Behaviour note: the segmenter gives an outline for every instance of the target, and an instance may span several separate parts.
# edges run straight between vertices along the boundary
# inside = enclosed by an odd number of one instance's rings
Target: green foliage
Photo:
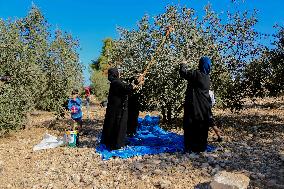
[[[270,51],[269,60],[270,71],[267,84],[267,88],[269,91],[270,95],[275,96],[279,95],[284,93],[284,44],[284,27],[282,26],[278,26],[278,31],[275,37],[274,46],[275,44],[276,48]]]
[[[92,88],[95,95],[99,101],[102,101],[107,99],[108,92],[109,88],[109,84],[107,76],[104,75],[102,71],[98,70],[95,70],[92,75],[91,80],[92,81],[91,88]]]
[[[47,110],[54,110],[59,113],[62,111],[62,105],[68,96],[74,88],[78,89],[82,89],[82,69],[79,63],[79,57],[76,51],[77,45],[78,47],[78,42],[72,38],[72,36],[68,34],[64,34],[60,31],[56,31],[55,39],[51,42],[49,52],[49,60],[46,71],[48,82],[45,90],[42,96],[44,104],[42,104],[42,107]]]
[[[26,17],[15,21],[6,21],[0,20],[0,74],[10,76],[11,80],[5,83],[1,83],[0,88],[0,104],[1,108],[0,121],[0,135],[11,129],[21,128],[25,122],[26,114],[34,108],[56,111],[58,114],[62,109],[63,101],[68,97],[73,87],[80,87],[82,82],[82,71],[76,50],[78,43],[71,35],[58,32],[52,40],[47,22],[38,8],[33,7]]]
[[[92,83],[91,85],[94,91],[95,96],[101,101],[106,99],[108,94],[109,86],[107,76],[107,72],[108,68],[112,66],[113,64],[111,61],[111,57],[112,57],[114,53],[113,41],[111,38],[107,38],[103,41],[103,45],[101,54],[97,60],[92,60],[92,62],[91,67],[93,72],[92,73],[91,79]]]
[[[213,69],[210,75],[212,83],[212,87],[218,100],[218,104],[225,108],[229,108],[232,110],[238,110],[242,108],[245,98],[262,97],[267,94],[274,95],[279,94],[283,92],[283,47],[283,28],[280,28],[275,41],[276,48],[273,50],[269,50],[260,43],[264,35],[254,29],[258,21],[257,16],[257,11],[240,11],[238,7],[241,6],[241,1],[232,1],[233,5],[233,9],[227,12],[226,15],[220,15],[214,12],[209,4],[205,8],[205,13],[203,17],[198,16],[193,9],[185,7],[171,6],[167,7],[165,13],[158,15],[152,20],[146,15],[139,21],[137,29],[129,30],[123,28],[119,28],[120,38],[111,43],[111,52],[106,58],[104,49],[101,57],[95,63],[104,62],[112,62],[115,66],[119,65],[122,69],[124,78],[129,78],[137,71],[142,73],[153,56],[155,61],[146,76],[146,81],[142,89],[139,91],[142,109],[147,111],[158,110],[162,112],[164,118],[168,121],[179,116],[183,108],[184,93],[186,86],[186,82],[179,77],[178,70],[178,64],[185,59],[188,63],[189,68],[196,69],[199,58],[203,56],[209,56],[213,64]],[[156,52],[157,48],[161,42],[168,26],[172,26],[174,30],[167,39],[160,52]],[[105,49],[106,45],[102,48]]]
[[[265,48],[261,55],[257,60],[252,61],[246,68],[244,72],[244,84],[247,88],[246,90],[247,96],[251,98],[269,96],[277,96],[283,94],[284,87],[284,81],[283,77],[284,73],[284,52],[283,48],[284,44],[284,28],[279,26],[277,34],[275,36],[275,41],[272,43],[275,45],[275,49],[270,50]]]
[[[185,90],[186,86],[186,82],[180,79],[178,72],[178,65],[182,60],[186,60],[191,68],[196,68],[199,58],[203,56],[209,56],[213,62],[213,69],[211,74],[212,86],[218,98],[222,100],[223,106],[233,109],[241,109],[243,100],[247,94],[243,77],[245,68],[248,63],[258,58],[261,46],[255,42],[261,36],[254,30],[254,26],[257,22],[256,13],[242,12],[236,11],[228,14],[224,20],[211,10],[210,4],[205,7],[205,14],[203,18],[198,17],[194,10],[186,7],[169,6],[164,13],[155,17],[153,22],[146,16],[142,18],[138,25],[138,29],[129,31],[120,27],[120,39],[115,41],[112,59],[116,64],[120,64],[124,72],[124,77],[129,77],[136,71],[143,72],[161,41],[168,26],[174,26],[174,31],[170,35],[160,52],[155,55],[156,62],[150,69],[147,75],[145,84],[139,92],[141,95],[141,102],[144,110],[158,109],[162,112],[168,121],[176,117],[181,113]]]
[[[220,77],[224,81],[222,85],[216,86],[214,75],[212,75],[213,81],[213,88],[216,89],[217,87],[217,95],[222,99],[224,106],[229,108],[232,110],[237,110],[241,109],[244,101],[247,95],[252,93],[251,88],[247,86],[245,78],[245,73],[246,67],[250,65],[251,62],[254,62],[259,59],[260,56],[263,51],[263,46],[257,42],[261,40],[262,35],[253,28],[257,22],[256,11],[251,13],[248,11],[241,12],[237,10],[227,14],[227,21],[225,22],[221,20],[218,25],[219,29],[213,29],[217,35],[213,34],[216,40],[215,44],[218,44],[218,50],[221,56],[221,60],[225,69],[222,73],[227,73],[225,78]],[[219,75],[217,78],[221,76]]]
[[[270,75],[270,66],[268,56],[268,51],[264,52],[263,52],[262,56],[258,59],[252,62],[248,65],[247,66],[244,72],[244,77],[245,79],[244,84],[247,88],[246,92],[248,97],[251,98],[263,97],[267,95],[268,94],[267,89],[268,76]]]
[[[110,60],[113,53],[113,40],[110,38],[106,38],[105,40],[104,38],[102,50],[100,57],[96,60],[93,60],[91,66],[92,69],[95,70],[100,70],[106,74],[107,70],[110,66],[111,64]]]

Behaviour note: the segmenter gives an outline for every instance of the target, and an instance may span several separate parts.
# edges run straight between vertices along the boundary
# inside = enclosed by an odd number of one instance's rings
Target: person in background
[[[188,70],[187,66],[184,62],[180,64],[180,68],[179,72],[181,77],[182,78],[188,81],[185,99],[184,106],[184,116],[183,120],[184,138],[185,151],[188,152],[197,152],[197,153],[205,151],[207,148],[207,144],[209,125],[210,121],[209,120],[211,108],[211,100],[209,95],[210,81],[209,74],[211,70],[211,60],[207,57],[202,57],[199,61],[199,65],[197,70]]]
[[[217,137],[217,142],[222,142],[221,131],[216,125],[213,115],[212,108],[213,107],[215,103],[215,99],[214,92],[210,90],[209,89],[209,93],[211,100],[211,109],[209,119],[209,126],[212,127],[212,128],[217,136],[218,138]]]
[[[89,86],[84,88],[85,90],[85,95],[86,103],[88,103],[89,105],[90,101],[90,96],[91,92],[90,91],[90,87]]]
[[[138,89],[140,85],[144,84],[144,77],[140,76],[138,79],[138,86],[133,83],[130,84],[120,79],[120,75],[117,68],[109,68],[108,71],[108,79],[110,82],[110,86],[109,90],[107,107],[104,122],[101,140],[101,144],[105,145],[107,149],[112,150],[121,148],[125,146],[127,129],[128,111],[128,95],[134,92],[134,90]]]
[[[78,125],[76,129],[78,130],[77,139],[78,143],[79,141],[79,133],[81,132],[82,128],[82,115],[83,117],[82,108],[82,101],[80,97],[79,98],[79,93],[77,89],[76,89],[72,91],[72,96],[68,101],[68,110],[72,111],[71,112],[71,119],[73,120],[74,124],[76,124]]]

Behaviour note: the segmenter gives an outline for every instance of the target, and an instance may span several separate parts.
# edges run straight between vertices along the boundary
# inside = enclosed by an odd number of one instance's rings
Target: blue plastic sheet
[[[128,139],[130,143],[129,145],[121,149],[109,151],[104,145],[100,144],[95,150],[102,155],[102,160],[107,160],[113,157],[119,157],[124,159],[135,156],[142,156],[148,154],[154,154],[167,153],[182,152],[184,149],[183,135],[179,135],[175,133],[166,131],[159,127],[159,116],[152,116],[146,115],[144,119],[139,117],[138,120],[138,129],[137,134],[133,137]],[[207,151],[210,152],[215,150],[215,147],[207,145]]]

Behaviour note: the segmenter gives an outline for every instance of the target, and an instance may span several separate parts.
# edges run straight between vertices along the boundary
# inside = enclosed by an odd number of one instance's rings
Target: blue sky
[[[173,0],[169,1],[165,0],[79,0],[5,0],[0,0],[0,18],[6,19],[9,18],[19,18],[25,16],[33,3],[39,7],[51,25],[59,28],[70,33],[75,37],[79,39],[81,48],[79,52],[82,63],[87,67],[90,63],[92,59],[96,59],[100,53],[102,45],[102,40],[107,37],[117,38],[118,36],[116,29],[119,26],[129,29],[135,28],[138,20],[144,15],[147,14],[152,17],[163,12],[166,5],[176,4],[185,5],[194,9],[200,13],[209,0]],[[257,31],[270,34],[274,33],[273,25],[277,23],[283,26],[284,22],[283,0],[247,0],[240,4],[240,9],[255,9],[259,10],[258,18],[259,22],[256,27]],[[217,12],[225,11],[231,8],[230,0],[210,0],[214,10]],[[84,72],[85,80],[85,84],[89,85],[89,74],[87,68]]]

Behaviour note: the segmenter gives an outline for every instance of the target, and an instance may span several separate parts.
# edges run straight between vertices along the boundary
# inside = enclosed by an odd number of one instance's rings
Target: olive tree
[[[283,79],[284,71],[284,27],[282,26],[276,26],[277,30],[278,29],[276,34],[274,35],[275,39],[273,43],[275,47],[275,49],[271,50],[269,53],[269,60],[270,72],[268,76],[268,82],[266,83],[266,87],[269,91],[270,95],[275,96],[282,94],[283,94],[284,90],[284,77]]]
[[[63,102],[68,96],[73,88],[81,88],[82,84],[82,67],[79,61],[77,50],[78,42],[69,34],[58,31],[53,35],[45,18],[38,8],[33,6],[26,17],[15,20],[7,20],[9,21],[0,20],[0,75],[9,76],[10,80],[0,84],[0,104],[1,108],[0,123],[0,135],[11,129],[20,128],[24,126],[27,113],[36,108],[38,109],[54,111],[59,113],[63,110],[62,106]]]
[[[246,95],[246,87],[244,81],[244,71],[246,66],[252,61],[259,57],[259,50],[263,47],[255,42],[261,37],[254,27],[257,22],[256,16],[256,12],[243,12],[235,11],[227,13],[226,20],[213,11],[210,5],[205,7],[205,12],[203,17],[199,17],[193,9],[185,7],[171,6],[167,7],[165,13],[156,16],[152,22],[148,16],[144,16],[140,21],[137,29],[127,30],[119,27],[120,38],[115,40],[112,61],[122,68],[124,77],[130,77],[134,71],[143,72],[153,56],[155,62],[150,68],[146,76],[146,82],[142,89],[139,91],[141,104],[144,110],[150,110],[155,109],[159,110],[164,114],[164,118],[169,121],[181,113],[184,96],[186,82],[179,77],[178,70],[179,63],[184,60],[187,61],[189,68],[196,68],[199,59],[203,56],[209,56],[213,64],[213,69],[211,74],[212,86],[218,97],[222,99],[222,106],[234,109],[239,109],[242,105],[242,101]],[[166,29],[170,26],[174,28],[174,32],[171,33],[159,52],[155,52],[163,39]]]

